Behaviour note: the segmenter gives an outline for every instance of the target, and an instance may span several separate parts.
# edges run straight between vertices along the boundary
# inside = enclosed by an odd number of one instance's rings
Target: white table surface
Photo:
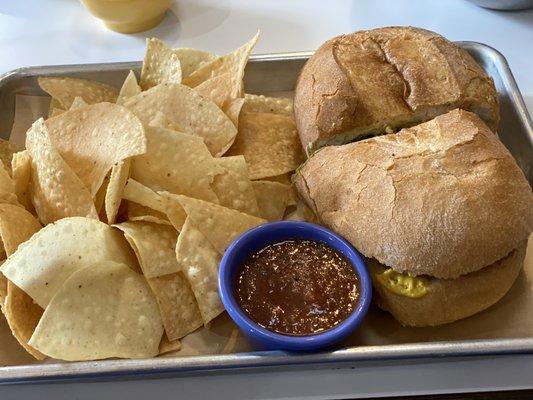
[[[360,0],[273,0],[265,1],[243,0],[224,1],[206,0],[178,0],[159,27],[147,32],[131,35],[118,34],[107,30],[74,0],[0,0],[0,74],[22,66],[141,60],[143,55],[145,37],[158,36],[174,46],[199,48],[221,53],[232,50],[261,29],[261,38],[253,53],[297,51],[316,49],[324,40],[341,33],[388,25],[412,25],[434,30],[453,40],[469,40],[483,42],[496,48],[506,56],[530,111],[533,111],[533,10],[517,12],[499,12],[482,9],[461,0]],[[420,360],[407,363],[364,363],[348,368],[258,372],[144,380],[138,379],[126,382],[104,382],[14,386],[0,387],[0,399],[63,398],[127,398],[132,400],[141,398],[194,397],[225,399],[244,398],[339,398],[344,397],[432,393],[501,389],[533,388],[531,370],[533,355],[453,360]]]

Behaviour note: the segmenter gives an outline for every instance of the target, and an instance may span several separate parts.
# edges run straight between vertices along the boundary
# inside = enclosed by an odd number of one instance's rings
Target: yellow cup
[[[150,29],[158,25],[164,17],[166,11],[169,7],[172,0],[81,0],[81,2],[93,15],[102,20],[107,27],[112,30],[123,33],[131,33],[143,31]]]

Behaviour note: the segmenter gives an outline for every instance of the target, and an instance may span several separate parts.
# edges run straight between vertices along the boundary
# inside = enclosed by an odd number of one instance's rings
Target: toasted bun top
[[[456,108],[460,108],[476,112],[494,131],[497,127],[499,116],[497,95],[492,79],[487,76],[466,51],[432,31],[409,27],[388,27],[338,36],[324,43],[309,60],[301,71],[296,87],[294,106],[295,118],[303,146],[309,153],[327,144],[343,144],[359,137],[384,133],[389,127],[394,130],[419,123]]]
[[[299,194],[317,214],[322,222],[346,237],[363,254],[399,271],[415,275],[423,274],[448,279],[478,270],[504,257],[526,239],[533,228],[533,193],[522,172],[507,149],[475,114],[460,110],[455,110],[412,128],[404,129],[398,133],[381,136],[341,146],[329,146],[315,153],[300,169],[294,178]]]

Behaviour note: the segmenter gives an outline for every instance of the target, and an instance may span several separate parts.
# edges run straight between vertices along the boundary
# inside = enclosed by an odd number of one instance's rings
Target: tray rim
[[[47,382],[128,378],[135,376],[154,376],[164,374],[195,373],[247,368],[264,368],[321,365],[333,366],[362,361],[395,361],[411,359],[489,356],[533,353],[533,337],[525,338],[470,340],[447,341],[353,347],[334,351],[308,354],[289,354],[278,351],[241,353],[182,357],[163,357],[131,360],[117,359],[81,362],[56,362],[48,364],[38,364],[7,366],[0,367],[0,385],[36,382]],[[458,41],[460,47],[481,50],[496,65],[505,87],[528,135],[530,142],[533,143],[533,123],[505,57],[497,50],[483,43],[468,41]],[[141,61],[125,62],[54,65],[23,67],[0,74],[0,90],[8,81],[22,77],[46,74],[58,75],[82,69],[87,72],[131,69],[140,67]],[[311,51],[297,52],[260,54],[249,57],[251,62],[283,60],[305,60],[314,53]]]
[[[399,361],[422,359],[441,359],[533,353],[533,338],[469,340],[451,342],[437,342],[376,346],[362,346],[327,352],[299,354],[291,354],[280,351],[255,352],[215,355],[180,357],[164,357],[144,359],[117,359],[77,362],[60,362],[49,364],[38,364],[6,367],[0,368],[0,385],[45,382],[57,382],[98,380],[107,379],[130,379],[134,377],[155,377],[165,375],[190,373],[197,374],[238,369],[279,368],[317,366],[339,367],[356,362]]]

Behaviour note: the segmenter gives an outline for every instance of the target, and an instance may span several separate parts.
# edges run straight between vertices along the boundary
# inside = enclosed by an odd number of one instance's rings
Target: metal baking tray
[[[511,334],[503,338],[489,329],[486,335],[469,340],[468,323],[454,328],[459,341],[450,337],[441,341],[438,336],[419,334],[416,340],[401,334],[407,329],[394,324],[391,317],[378,316],[373,328],[366,326],[364,330],[380,329],[380,318],[388,318],[387,342],[374,342],[365,339],[365,334],[356,333],[357,338],[344,344],[340,350],[309,354],[289,354],[282,352],[249,352],[229,354],[180,357],[165,357],[136,360],[110,360],[68,363],[58,362],[40,364],[6,365],[0,359],[0,384],[64,380],[126,379],[138,376],[156,376],[172,374],[202,374],[218,370],[257,368],[291,368],[295,366],[311,367],[317,364],[338,367],[361,361],[388,361],[392,363],[402,363],[411,358],[457,357],[525,353],[533,353],[533,331],[523,327],[517,336]],[[464,47],[493,79],[499,94],[501,114],[499,137],[515,157],[529,180],[533,183],[533,125],[506,60],[499,52],[488,46],[473,42],[457,42]],[[32,67],[18,69],[0,76],[0,132],[10,132],[13,121],[16,95],[45,95],[38,86],[37,77],[43,75],[68,76],[92,79],[119,86],[130,69],[139,71],[141,62]],[[266,94],[290,94],[293,90],[298,73],[312,52],[252,56],[246,70],[245,85],[247,92]],[[531,286],[533,271],[529,271],[529,276],[522,276],[512,290],[528,292],[520,299],[522,306],[532,303]],[[531,314],[527,309],[518,316]],[[509,314],[501,309],[492,312]],[[530,242],[529,259],[533,255]],[[508,304],[501,307],[512,307]]]

